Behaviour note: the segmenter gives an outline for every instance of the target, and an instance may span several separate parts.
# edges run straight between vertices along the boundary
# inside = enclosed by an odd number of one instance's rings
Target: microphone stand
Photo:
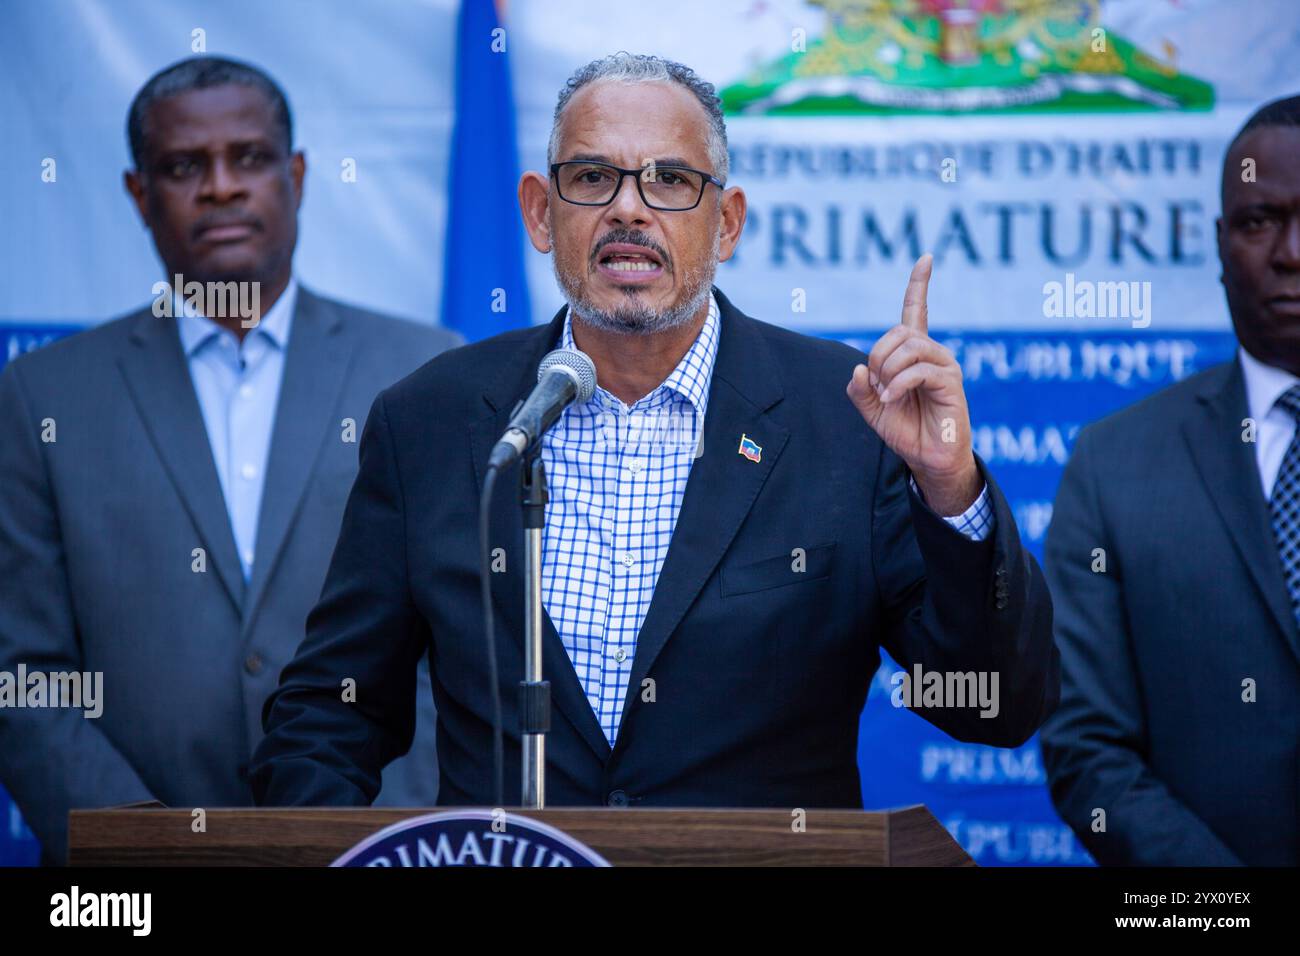
[[[520,498],[525,538],[524,561],[525,595],[525,675],[519,686],[522,758],[522,808],[541,809],[545,807],[545,734],[550,730],[550,686],[542,677],[542,645],[543,633],[541,573],[542,567],[542,542],[547,494],[544,468],[539,447],[520,462]]]

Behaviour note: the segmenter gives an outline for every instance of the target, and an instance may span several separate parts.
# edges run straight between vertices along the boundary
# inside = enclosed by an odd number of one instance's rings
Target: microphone
[[[539,364],[537,384],[521,407],[514,413],[506,430],[493,449],[488,462],[489,469],[504,469],[529,451],[568,405],[575,402],[584,403],[590,399],[596,387],[596,369],[590,357],[576,349],[557,349],[547,354]]]
[[[492,600],[489,543],[491,503],[495,482],[501,471],[528,452],[571,402],[587,402],[595,392],[597,370],[588,355],[576,349],[558,349],[547,354],[538,366],[538,382],[526,400],[513,413],[505,433],[492,450],[485,473],[479,507],[480,589],[488,659],[488,677],[493,719],[493,783],[497,806],[503,806],[504,740]],[[546,683],[531,679],[526,666],[525,681],[521,686],[521,707],[526,699],[531,709],[521,713],[527,772],[529,755],[541,755],[543,744],[536,734],[545,733],[545,724],[540,715],[550,716]],[[540,530],[544,516],[545,489],[542,481],[534,488],[527,473],[520,477],[526,529],[540,558]],[[535,601],[540,593],[540,565],[532,565],[529,589]],[[525,569],[530,569],[531,559],[525,556]],[[540,605],[536,608],[537,621],[541,620]],[[539,479],[542,462],[536,461]],[[539,803],[542,791],[538,782]],[[540,644],[537,660],[540,665]]]

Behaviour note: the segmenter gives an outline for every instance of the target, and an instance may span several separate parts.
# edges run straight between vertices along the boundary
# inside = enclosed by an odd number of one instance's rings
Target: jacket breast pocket
[[[722,565],[720,575],[721,596],[725,597],[820,580],[829,577],[836,543],[830,542],[802,549],[792,549],[787,553],[747,563]]]

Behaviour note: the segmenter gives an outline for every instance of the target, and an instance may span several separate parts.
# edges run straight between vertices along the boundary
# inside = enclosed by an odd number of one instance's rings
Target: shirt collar
[[[181,343],[187,357],[192,357],[196,351],[209,341],[222,333],[233,334],[191,307],[182,295],[176,294],[174,298],[174,307],[178,322]],[[289,283],[271,308],[264,315],[252,331],[260,333],[282,350],[286,347],[296,304],[298,289],[297,279],[291,276]]]
[[[701,416],[706,408],[711,377],[717,354],[720,320],[720,313],[715,297],[710,293],[708,301],[708,310],[704,324],[690,348],[661,385],[639,401],[643,401],[664,388],[672,390],[689,401]],[[561,348],[576,348],[572,335],[571,320],[572,308],[566,311],[560,343]],[[603,388],[597,391],[607,394]]]
[[[1250,354],[1243,348],[1239,348],[1239,356],[1244,377],[1248,408],[1251,417],[1257,421],[1262,420],[1273,408],[1277,400],[1290,388],[1300,382],[1300,378],[1284,370],[1265,364]]]

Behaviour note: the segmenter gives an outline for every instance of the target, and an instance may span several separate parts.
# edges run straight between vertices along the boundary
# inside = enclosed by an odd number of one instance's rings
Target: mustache
[[[196,220],[191,231],[191,238],[196,239],[205,231],[212,228],[234,225],[247,225],[258,231],[264,231],[263,223],[259,217],[239,211],[208,212]]]
[[[655,253],[663,264],[666,271],[670,273],[675,272],[672,260],[666,249],[657,243],[643,232],[629,229],[614,229],[604,235],[597,243],[590,256],[590,266],[594,268],[604,248],[611,244],[624,244],[641,246]]]

